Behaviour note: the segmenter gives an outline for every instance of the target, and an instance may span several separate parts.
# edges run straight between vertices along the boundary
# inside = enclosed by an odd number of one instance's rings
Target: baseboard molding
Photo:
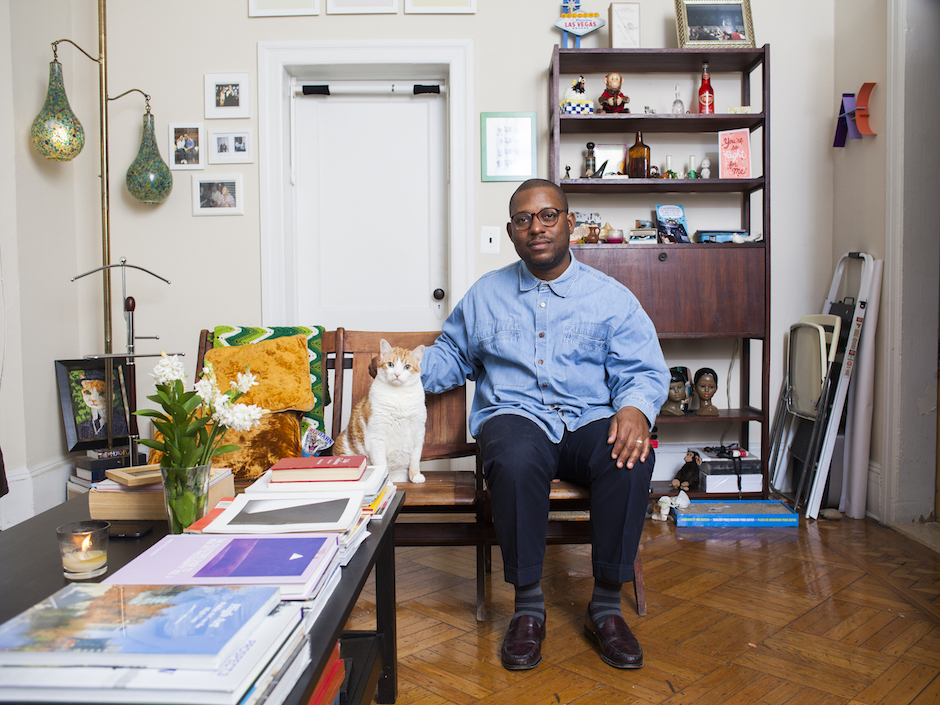
[[[66,483],[73,464],[69,458],[61,458],[31,469],[25,465],[5,468],[10,492],[0,499],[0,530],[9,528],[66,500]]]

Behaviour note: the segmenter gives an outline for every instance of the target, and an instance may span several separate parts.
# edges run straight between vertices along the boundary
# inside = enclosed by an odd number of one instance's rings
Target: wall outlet
[[[481,233],[480,250],[481,254],[489,254],[498,255],[500,252],[500,229],[496,226],[481,226]]]

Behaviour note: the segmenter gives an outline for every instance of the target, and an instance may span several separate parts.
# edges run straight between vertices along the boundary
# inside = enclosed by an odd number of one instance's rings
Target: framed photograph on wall
[[[205,119],[234,118],[249,118],[250,97],[249,78],[249,73],[220,73],[216,74],[205,74]]]
[[[399,7],[399,0],[327,0],[327,14],[397,14]]]
[[[106,376],[107,360],[55,360],[55,367],[61,412],[69,451],[107,447],[107,411]],[[129,410],[124,392],[127,388],[127,369],[124,361],[112,359],[111,418],[111,436],[122,446],[121,439],[126,439],[129,433],[137,434],[136,417],[128,414]],[[130,430],[127,424],[130,417]]]
[[[253,163],[254,142],[252,130],[242,130],[240,131],[210,131],[207,143],[208,161],[211,164],[236,163]]]
[[[249,17],[292,16],[306,15],[320,15],[320,0],[248,0],[249,8]]]
[[[481,114],[481,151],[482,181],[523,181],[536,176],[537,162],[536,112],[486,112]]]
[[[753,25],[749,0],[675,0],[678,41],[680,48],[724,48],[755,47]]]
[[[476,0],[405,0],[405,13],[410,14],[474,14],[476,11]]]
[[[193,216],[231,216],[244,214],[244,193],[242,187],[242,174],[206,174],[204,175],[193,175],[192,180]]]
[[[205,164],[204,135],[204,128],[202,123],[169,123],[169,153],[171,157],[169,165],[172,170],[188,170],[203,169]]]

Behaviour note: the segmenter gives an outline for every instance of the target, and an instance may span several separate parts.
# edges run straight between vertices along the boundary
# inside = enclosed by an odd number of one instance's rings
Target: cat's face
[[[105,389],[105,384],[104,380],[86,380],[81,380],[82,394],[82,398],[86,406],[92,409],[103,411],[105,407],[104,401]]]
[[[377,368],[377,378],[393,386],[406,386],[420,382],[420,363],[424,350],[423,345],[411,350],[391,346],[388,342],[383,339],[380,342],[380,358]]]

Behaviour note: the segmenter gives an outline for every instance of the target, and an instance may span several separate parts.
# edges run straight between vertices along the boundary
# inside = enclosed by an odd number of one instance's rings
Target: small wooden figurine
[[[620,91],[622,84],[622,78],[620,74],[615,72],[607,74],[605,78],[606,86],[598,101],[603,111],[607,113],[613,113],[630,112],[627,106],[630,99]]]

